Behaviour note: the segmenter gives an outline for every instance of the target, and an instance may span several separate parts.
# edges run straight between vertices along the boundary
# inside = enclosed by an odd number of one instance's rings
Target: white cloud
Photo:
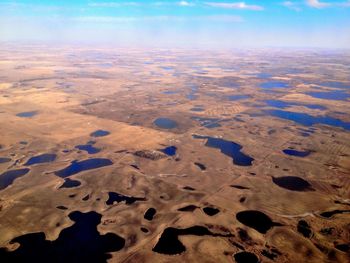
[[[244,2],[237,2],[233,3],[223,2],[206,2],[205,4],[208,6],[220,8],[231,9],[236,9],[251,10],[260,11],[265,9],[261,6],[257,5],[251,5],[247,4]]]
[[[307,5],[314,8],[323,8],[331,6],[331,4],[330,3],[322,2],[318,1],[320,0],[306,0]]]
[[[282,5],[292,10],[297,11],[301,11],[301,10],[300,6],[296,3],[291,1],[286,1],[282,3]]]
[[[191,3],[187,1],[181,1],[177,3],[179,6],[183,6],[186,7],[190,6],[194,6],[194,3]]]

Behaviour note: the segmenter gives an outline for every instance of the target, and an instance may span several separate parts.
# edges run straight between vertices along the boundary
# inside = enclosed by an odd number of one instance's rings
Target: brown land
[[[74,224],[67,216],[73,211],[89,212],[94,211],[102,215],[101,223],[96,227],[101,235],[110,232],[125,239],[125,247],[111,254],[110,262],[235,262],[233,255],[241,251],[253,252],[261,262],[350,262],[350,228],[350,130],[319,124],[309,126],[264,114],[273,107],[266,105],[265,100],[276,100],[297,103],[281,110],[306,113],[312,116],[329,116],[350,124],[350,99],[332,100],[312,97],[306,93],[316,89],[323,92],[337,89],[324,83],[329,81],[346,83],[345,94],[350,94],[350,53],[331,53],[320,51],[280,51],[264,50],[225,52],[215,52],[176,50],[134,50],[112,49],[56,48],[28,46],[16,47],[4,45],[0,49],[0,156],[12,160],[0,164],[0,173],[26,167],[31,170],[0,191],[0,246],[13,251],[19,246],[10,242],[13,238],[29,233],[44,232],[47,240],[56,240],[62,230]],[[187,250],[177,255],[168,255],[152,251],[166,227],[183,228],[202,226],[219,236],[181,235],[179,239]],[[79,187],[59,189],[64,180],[53,173],[66,167],[74,160],[85,160],[91,158],[109,158],[113,165],[81,172],[68,177],[82,182]],[[241,151],[254,159],[251,166],[236,166],[230,157],[213,148],[205,146],[206,139],[193,139],[194,134],[221,138],[242,145]],[[258,210],[280,224],[263,234],[237,220],[236,214],[246,210]],[[292,191],[273,184],[272,177],[295,176],[305,179],[311,186],[313,191]],[[115,192],[126,196],[145,197],[147,201],[137,201],[131,204],[122,202],[107,206],[108,192]],[[45,153],[53,153],[58,156],[54,162],[25,166],[29,158]],[[171,129],[163,129],[156,126],[153,121],[161,116],[177,121],[178,127]],[[263,89],[258,85],[269,80],[288,82],[289,87],[281,89]],[[76,149],[76,145],[86,144],[91,139],[100,152],[92,154]],[[283,150],[290,148],[312,152],[303,158],[284,154]],[[296,227],[302,219],[310,226],[311,234],[305,237]],[[213,118],[219,127],[209,128],[193,117]],[[177,146],[176,156],[169,156],[158,151],[168,146]],[[157,211],[152,221],[144,219],[145,210],[152,207]],[[94,138],[89,135],[99,129],[111,132],[108,136]],[[211,217],[202,210],[205,206],[219,209],[219,213]],[[192,205],[199,207],[191,212],[182,212],[177,209]],[[33,117],[18,117],[16,113],[37,111]],[[334,210],[345,210],[327,218],[321,213]],[[229,100],[228,96],[245,94],[249,97],[238,100]],[[302,104],[315,104],[327,107],[323,109],[307,108]],[[135,151],[144,151],[150,158],[135,155]],[[268,80],[258,73],[271,73]],[[203,164],[207,169],[201,170],[195,163]],[[148,233],[141,232],[141,227],[148,228]],[[301,129],[309,131],[303,137]],[[81,200],[89,194],[89,200]],[[56,208],[64,205],[66,210]],[[187,185],[195,190],[186,190]],[[203,111],[192,111],[199,107]]]

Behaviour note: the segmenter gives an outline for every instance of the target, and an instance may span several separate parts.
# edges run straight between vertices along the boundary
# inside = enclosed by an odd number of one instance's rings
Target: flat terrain
[[[230,51],[152,50],[1,45],[0,53],[0,262],[9,262],[152,262],[350,262],[350,53],[346,51],[312,50],[242,50]]]

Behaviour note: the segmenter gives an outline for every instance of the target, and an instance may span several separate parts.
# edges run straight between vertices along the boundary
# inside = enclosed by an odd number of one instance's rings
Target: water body
[[[148,200],[144,197],[135,197],[123,195],[115,192],[109,192],[109,197],[107,201],[106,202],[107,205],[113,205],[115,201],[116,202],[118,203],[126,201],[125,202],[125,204],[128,205],[135,203],[137,201],[144,201]]]
[[[157,212],[155,208],[150,208],[145,212],[144,216],[144,220],[145,219],[149,221],[153,220],[154,217],[156,213]]]
[[[23,176],[29,172],[31,170],[27,168],[25,168],[23,169],[10,170],[6,171],[0,175],[0,190],[2,190],[6,188],[10,185],[18,178]]]
[[[101,235],[96,227],[101,223],[102,216],[95,212],[84,213],[77,211],[69,213],[69,217],[75,224],[62,230],[56,240],[52,241],[46,239],[45,233],[41,232],[26,234],[15,238],[9,243],[19,243],[20,245],[15,251],[9,251],[4,248],[0,248],[0,257],[3,262],[94,262],[99,263],[106,262],[111,257],[110,252],[115,252],[121,250],[125,245],[125,239],[114,233],[109,233]]]
[[[205,169],[206,171],[206,166],[205,165],[198,162],[194,162],[195,165],[200,168],[200,170],[204,171]]]
[[[203,210],[203,212],[209,216],[213,216],[219,213],[220,211],[219,209],[211,207],[204,207]]]
[[[340,90],[333,90],[335,91],[331,91],[319,92],[321,91],[306,92],[305,94],[315,98],[323,99],[328,100],[336,100],[345,101],[349,99],[350,98],[350,94],[344,91]]]
[[[13,159],[5,157],[0,157],[0,164],[9,162]]]
[[[16,116],[24,118],[29,118],[34,116],[38,114],[38,111],[29,111],[27,112],[23,112],[16,114]]]
[[[284,153],[288,155],[299,157],[305,157],[309,155],[310,155],[311,151],[299,151],[291,149],[287,149],[283,150],[283,154]]]
[[[237,253],[233,256],[236,262],[237,263],[259,263],[259,261],[258,257],[254,254],[250,252],[242,251]]]
[[[90,136],[95,137],[103,137],[109,135],[110,133],[109,131],[101,130],[97,130],[93,132],[90,134]]]
[[[272,177],[272,179],[273,183],[274,183],[280,187],[293,191],[314,191],[314,190],[309,182],[299,177],[293,176],[285,176],[281,177]]]
[[[84,145],[78,145],[74,147],[79,150],[85,151],[89,154],[95,154],[101,151],[101,149],[99,148],[94,147],[93,144],[95,143],[88,143]]]
[[[78,173],[84,171],[88,170],[95,169],[111,165],[114,163],[108,159],[102,158],[92,158],[94,159],[89,159],[81,161],[74,161],[67,167],[61,170],[55,172],[55,175],[60,176],[58,177],[64,178]]]
[[[248,95],[230,95],[229,97],[228,95],[228,100],[233,101],[241,100],[243,99],[247,99],[251,97]]]
[[[231,187],[242,190],[247,190],[251,188],[249,188],[244,186],[238,185],[230,185]]]
[[[279,226],[281,224],[273,222],[267,215],[262,212],[255,210],[245,210],[247,211],[242,211],[237,213],[236,215],[236,219],[243,224],[254,229],[259,232],[263,234],[267,234],[265,233],[270,229],[275,226]]]
[[[202,112],[205,110],[203,108],[199,107],[194,107],[189,110],[191,111],[198,112]]]
[[[323,110],[328,109],[324,106],[315,104],[304,104],[296,102],[287,102],[279,100],[265,100],[264,102],[269,106],[277,108],[284,109],[291,106],[302,106],[311,109],[316,109]]]
[[[303,235],[304,237],[309,238],[311,237],[312,233],[310,225],[304,220],[299,220],[297,227],[297,231]]]
[[[305,126],[311,126],[317,124],[322,124],[342,128],[346,130],[350,130],[350,122],[345,122],[341,120],[332,117],[326,116],[314,116],[304,113],[294,112],[279,110],[267,110],[266,113],[272,116],[292,121]]]
[[[261,88],[268,89],[273,88],[271,89],[278,88],[287,88],[289,87],[288,83],[279,81],[270,81],[262,83],[260,85]]]
[[[234,142],[225,140],[220,138],[216,138],[207,136],[193,135],[194,140],[195,139],[207,139],[205,146],[209,147],[214,148],[220,149],[221,153],[232,158],[233,162],[235,165],[244,166],[248,166],[252,165],[253,158],[241,152],[242,146]]]
[[[174,156],[176,154],[177,148],[176,146],[168,146],[168,147],[158,150],[164,153],[169,156]]]
[[[320,214],[321,216],[326,218],[330,218],[335,215],[337,214],[350,213],[350,210],[340,210],[336,209],[338,210],[326,211],[328,212],[323,212]]]
[[[174,121],[174,120],[167,118],[159,118],[155,120],[154,123],[156,126],[162,129],[172,129],[177,127],[178,126],[177,122]]]
[[[163,232],[157,243],[152,251],[163,254],[172,255],[180,254],[186,251],[186,248],[178,238],[179,236],[186,235],[205,236],[203,235],[218,237],[231,237],[233,234],[227,234],[225,235],[221,234],[213,233],[204,226],[195,226],[183,229],[179,229],[171,227],[166,228]]]
[[[59,189],[64,188],[73,188],[77,187],[81,185],[81,182],[78,180],[74,180],[69,178],[65,178],[65,180],[63,184],[59,187]]]
[[[56,157],[56,154],[44,154],[36,156],[30,158],[25,164],[27,166],[37,164],[46,163],[55,161]]]
[[[178,209],[177,211],[184,212],[192,212],[198,208],[200,207],[193,205],[189,205]]]

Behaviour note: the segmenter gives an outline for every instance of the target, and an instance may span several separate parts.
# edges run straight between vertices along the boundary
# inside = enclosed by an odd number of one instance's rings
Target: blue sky
[[[0,0],[0,41],[10,41],[52,43],[71,43],[108,44],[118,46],[164,46],[175,47],[179,46],[194,47],[264,47],[268,46],[289,47],[307,47],[350,48],[350,0],[306,0],[284,1],[236,1],[214,0],[202,1],[196,0],[190,1],[156,1],[146,0],[142,1],[124,0],[79,0],[75,1],[63,0],[26,0],[12,1]]]

